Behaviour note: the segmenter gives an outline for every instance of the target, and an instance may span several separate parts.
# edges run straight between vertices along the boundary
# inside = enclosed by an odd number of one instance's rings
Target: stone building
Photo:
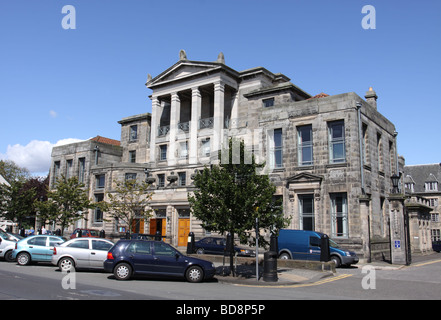
[[[424,165],[414,165],[404,166],[403,180],[406,194],[410,195],[409,199],[407,202],[408,211],[418,205],[420,209],[413,212],[413,228],[411,236],[412,244],[412,248],[414,252],[426,252],[432,250],[431,245],[432,241],[441,241],[441,226],[440,215],[441,207],[440,203],[441,199],[441,189],[439,185],[441,181],[441,164],[426,164]]]
[[[192,191],[192,174],[206,165],[219,162],[218,151],[228,138],[233,136],[244,140],[248,149],[254,153],[258,162],[266,162],[266,171],[277,188],[275,196],[283,198],[284,215],[292,217],[290,228],[301,229],[312,229],[329,234],[332,239],[354,250],[363,258],[383,257],[389,248],[388,219],[388,196],[391,190],[391,175],[398,171],[395,126],[377,110],[377,96],[371,87],[363,99],[353,92],[330,96],[324,93],[312,96],[293,84],[287,76],[259,67],[238,72],[227,66],[222,52],[214,62],[191,61],[182,50],[179,61],[155,77],[149,75],[146,86],[151,92],[152,112],[121,119],[121,143],[91,140],[53,149],[51,178],[68,170],[79,175],[83,173],[91,194],[97,199],[107,191],[111,191],[114,179],[125,177],[150,180],[154,193],[151,205],[156,214],[148,221],[140,221],[135,230],[153,234],[158,231],[171,243],[178,246],[186,245],[188,231],[194,232],[197,238],[207,234],[192,215],[187,200],[187,194]],[[107,234],[117,236],[119,231],[117,223],[89,219],[83,226],[103,228]]]

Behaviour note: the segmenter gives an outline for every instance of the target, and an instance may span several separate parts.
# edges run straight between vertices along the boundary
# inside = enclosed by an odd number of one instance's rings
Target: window
[[[129,162],[132,163],[136,163],[136,150],[131,150],[133,151],[129,151]]]
[[[204,140],[202,140],[201,152],[202,152],[201,156],[204,157],[210,156],[211,151],[210,144],[210,139],[208,138]]]
[[[136,180],[137,178],[137,174],[135,173],[126,173],[125,175],[125,179],[126,181],[131,180]]]
[[[415,184],[413,183],[405,183],[405,188],[409,190],[411,193],[415,192],[414,189]]]
[[[152,243],[154,247],[154,254],[157,255],[164,256],[168,256],[172,257],[176,255],[177,254],[176,250],[169,245],[163,242],[152,242]]]
[[[162,161],[167,160],[167,145],[161,145],[159,146],[160,150],[160,155],[158,156],[160,156],[159,160]]]
[[[383,151],[382,137],[380,133],[377,133],[377,147],[378,165],[378,170],[381,172],[385,171],[384,170]]]
[[[27,241],[27,244],[31,245],[40,246],[46,246],[46,241],[47,237],[36,237]]]
[[[178,175],[178,185],[181,186],[185,186],[186,184],[186,172],[179,172]]]
[[[188,141],[185,141],[180,143],[180,150],[179,157],[182,159],[187,159],[188,157]]]
[[[58,177],[60,170],[60,161],[55,161],[54,164],[54,176],[55,178]]]
[[[431,198],[433,199],[428,199],[430,204],[430,206],[434,207],[438,206],[438,199],[436,198]]]
[[[70,159],[66,161],[66,175],[65,173],[66,179],[69,179],[71,177],[73,164],[73,161],[74,160]]]
[[[439,219],[439,213],[432,213],[431,216],[431,221],[433,222],[437,222],[441,221]]]
[[[103,214],[102,210],[98,207],[96,207],[94,211],[93,222],[96,223],[102,223],[103,221]],[[101,202],[104,200],[104,194],[96,194],[95,197],[95,201],[96,203]]]
[[[60,244],[64,242],[62,239],[57,238],[53,237],[49,237],[49,246],[52,247]]]
[[[89,248],[89,240],[77,240],[79,241],[75,241],[69,244],[67,247],[74,248],[90,249]]]
[[[331,202],[331,237],[348,237],[348,214],[347,197],[346,193],[337,193],[335,194],[330,194]]]
[[[436,241],[440,241],[441,239],[441,234],[440,229],[431,229],[431,236],[432,242]]]
[[[268,132],[269,138],[269,149],[270,159],[269,164],[270,162],[270,168],[274,169],[277,168],[282,168],[283,166],[283,154],[282,133],[282,129],[278,128]]]
[[[96,178],[96,189],[103,189],[105,186],[105,175],[103,174],[99,175],[97,175]]]
[[[92,240],[92,248],[93,250],[108,251],[113,245],[105,241],[99,240]]]
[[[345,146],[344,121],[336,121],[328,123],[329,137],[329,151],[330,163],[345,163]]]
[[[131,127],[130,125],[129,132],[129,141],[137,141],[138,137],[138,131],[137,133],[138,126],[136,125],[132,125]]]
[[[262,100],[264,108],[265,107],[270,107],[274,106],[274,100],[275,102],[274,98],[267,98],[269,99],[264,99]]]
[[[314,231],[315,226],[314,215],[314,199],[312,194],[307,194],[309,195],[299,195],[299,202],[300,224],[300,229],[303,230],[307,230]]]
[[[164,187],[165,185],[165,174],[158,174],[158,187]]]
[[[126,251],[129,253],[136,254],[151,254],[150,243],[151,242],[141,241],[133,241],[128,247]]]
[[[428,191],[438,191],[438,183],[435,181],[431,181],[433,182],[426,182],[425,185],[425,189],[426,193]]]
[[[297,127],[298,135],[298,166],[307,166],[313,164],[313,154],[312,125],[308,125],[304,126]]]
[[[79,182],[83,183],[84,182],[85,170],[85,158],[79,158],[79,167],[78,176]]]

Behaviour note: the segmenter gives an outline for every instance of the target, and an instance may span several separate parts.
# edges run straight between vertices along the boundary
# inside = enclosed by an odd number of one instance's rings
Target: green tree
[[[106,193],[108,200],[102,204],[102,209],[107,212],[112,217],[117,219],[122,223],[127,225],[130,231],[135,219],[149,219],[152,215],[152,210],[148,208],[152,197],[153,193],[148,190],[150,184],[144,181],[140,183],[133,179],[127,179],[122,181],[116,180],[116,187],[110,192]]]
[[[88,210],[96,207],[96,204],[92,203],[88,196],[88,192],[85,188],[85,185],[79,182],[77,177],[73,177],[68,179],[63,176],[57,179],[52,190],[47,191],[47,201],[40,201],[37,199],[34,203],[41,219],[43,222],[52,221],[61,226],[62,234],[63,234],[65,228],[72,224],[76,221],[84,218]]]
[[[17,222],[21,226],[30,217],[35,216],[34,202],[36,198],[36,191],[34,187],[28,187],[25,180],[15,180],[10,183],[10,186],[0,185],[0,215],[6,219]]]
[[[254,155],[247,154],[244,142],[230,139],[228,150],[219,153],[219,158],[223,155],[228,155],[228,161],[222,157],[220,165],[212,165],[211,168],[206,167],[193,178],[196,189],[187,196],[194,216],[202,221],[202,226],[205,230],[218,232],[222,234],[229,233],[233,236],[237,234],[241,243],[255,244],[255,223],[257,217],[260,229],[271,230],[283,228],[288,224],[289,220],[283,217],[281,199],[275,200],[274,195],[276,188],[271,182],[268,176],[259,173],[265,164],[256,164]],[[268,245],[268,243],[259,232],[259,244]],[[240,142],[240,149],[236,147]]]
[[[28,169],[20,167],[14,161],[10,160],[0,160],[0,173],[10,184],[14,181],[19,181],[24,182],[31,177],[31,175]]]

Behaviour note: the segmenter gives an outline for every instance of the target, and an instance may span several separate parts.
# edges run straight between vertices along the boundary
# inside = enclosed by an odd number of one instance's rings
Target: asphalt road
[[[338,269],[335,276],[326,278],[315,283],[301,284],[285,287],[267,287],[241,286],[214,281],[197,284],[192,284],[183,280],[155,279],[143,277],[128,281],[118,281],[114,279],[113,275],[94,271],[83,271],[67,274],[58,271],[56,267],[48,264],[39,264],[28,266],[20,266],[15,263],[0,262],[0,300],[15,300],[19,299],[30,300],[179,300],[199,302],[204,301],[259,301],[270,304],[269,300],[337,300],[378,300],[391,299],[395,300],[412,299],[441,299],[441,254],[435,254],[419,260],[414,258],[413,264],[399,269],[384,267],[379,270],[374,270],[360,267]],[[176,312],[172,306],[171,312]]]

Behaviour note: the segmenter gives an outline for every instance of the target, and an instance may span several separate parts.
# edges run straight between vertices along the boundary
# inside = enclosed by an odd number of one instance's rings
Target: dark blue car
[[[115,278],[119,280],[129,280],[133,275],[166,276],[181,277],[186,279],[190,282],[199,282],[213,278],[215,274],[215,268],[213,263],[200,259],[185,256],[172,246],[164,242],[160,241],[132,240],[119,240],[109,251],[107,258],[104,262],[104,271],[114,273]]]
[[[195,242],[195,252],[198,254],[224,254],[226,247],[226,239],[221,237],[207,237]],[[251,249],[243,248],[234,246],[234,251],[239,256],[246,256],[251,257],[255,256],[255,251]]]

